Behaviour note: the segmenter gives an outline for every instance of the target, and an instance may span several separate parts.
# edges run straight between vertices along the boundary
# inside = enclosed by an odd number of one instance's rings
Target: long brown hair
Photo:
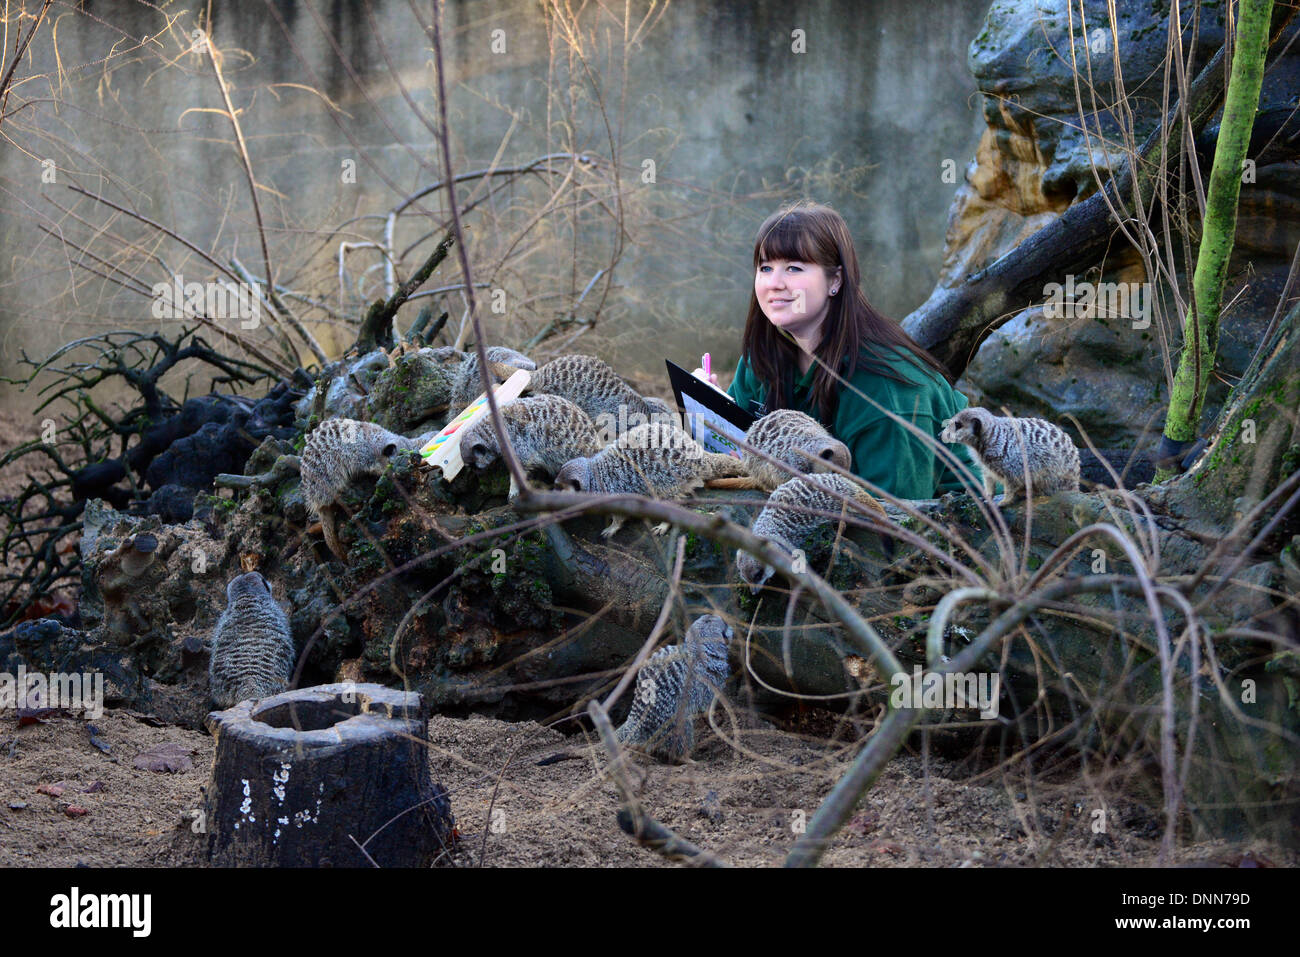
[[[940,374],[951,385],[953,380],[946,368],[918,344],[893,320],[878,313],[862,292],[859,263],[847,225],[839,214],[825,205],[805,201],[783,208],[767,218],[758,231],[753,256],[755,270],[762,260],[781,259],[817,264],[832,278],[837,265],[843,270],[840,292],[831,297],[816,355],[822,364],[816,367],[811,393],[818,416],[825,425],[833,420],[841,386],[828,369],[849,380],[859,367],[899,382],[908,382],[885,362],[895,354]],[[799,345],[766,318],[752,289],[741,349],[756,377],[765,385],[767,411],[789,407],[794,380],[791,370],[797,369]]]

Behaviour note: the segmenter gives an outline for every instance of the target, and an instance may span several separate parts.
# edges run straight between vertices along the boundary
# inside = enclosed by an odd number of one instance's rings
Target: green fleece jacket
[[[859,368],[841,391],[833,423],[822,423],[851,450],[853,473],[901,499],[931,499],[947,491],[960,491],[964,488],[957,474],[937,457],[933,449],[884,412],[888,410],[938,440],[943,421],[967,406],[968,400],[931,369],[919,366],[903,356],[891,353],[888,363],[893,370],[908,380],[906,385]],[[727,393],[743,408],[755,414],[765,413],[766,390],[743,356]],[[818,418],[810,394],[816,366],[795,381],[790,407]],[[966,446],[945,445],[970,470],[978,484],[983,473]]]

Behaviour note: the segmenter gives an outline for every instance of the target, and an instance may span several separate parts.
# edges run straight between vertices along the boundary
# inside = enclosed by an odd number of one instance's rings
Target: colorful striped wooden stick
[[[489,414],[490,410],[485,392],[452,420],[419,451],[427,466],[441,469],[443,478],[447,481],[453,480],[465,465],[460,452],[460,439],[465,430]],[[498,406],[519,396],[527,386],[531,378],[529,371],[520,369],[507,380],[493,390]]]

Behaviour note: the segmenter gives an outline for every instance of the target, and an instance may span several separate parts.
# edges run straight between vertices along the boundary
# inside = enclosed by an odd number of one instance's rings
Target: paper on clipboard
[[[696,399],[686,393],[682,395],[682,404],[691,428],[692,437],[708,451],[732,455],[738,458],[742,457],[742,452],[736,440],[744,440],[746,432],[722,418]]]
[[[739,441],[743,440],[750,425],[756,420],[754,416],[737,405],[729,395],[711,384],[695,377],[668,359],[666,365],[678,404],[686,419],[687,431],[708,451],[742,457]]]

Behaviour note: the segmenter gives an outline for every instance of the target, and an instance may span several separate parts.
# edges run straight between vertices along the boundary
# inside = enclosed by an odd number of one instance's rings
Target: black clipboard
[[[755,416],[742,408],[728,395],[693,375],[670,360],[665,361],[678,407],[685,417],[690,434],[707,450],[740,456],[741,450],[735,440],[742,439],[749,428],[756,420]]]

